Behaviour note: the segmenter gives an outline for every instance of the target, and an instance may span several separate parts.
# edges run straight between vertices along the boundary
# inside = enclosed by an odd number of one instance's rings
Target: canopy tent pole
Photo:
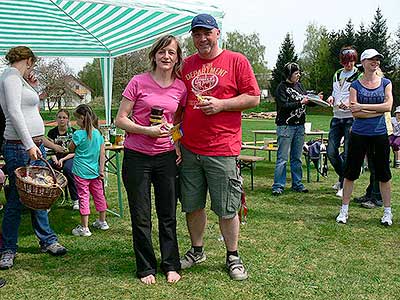
[[[100,62],[102,78],[103,88],[103,94],[104,98],[105,110],[106,124],[110,126],[111,120],[111,116],[112,96],[113,74],[114,58],[110,57],[105,57],[107,58],[100,58]]]

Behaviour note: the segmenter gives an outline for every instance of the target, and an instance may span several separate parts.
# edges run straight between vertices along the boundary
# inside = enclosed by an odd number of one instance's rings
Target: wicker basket
[[[37,166],[32,166],[20,167],[15,170],[16,180],[16,184],[21,202],[26,206],[32,209],[41,210],[49,209],[54,202],[58,199],[67,183],[67,179],[62,173],[55,171],[45,159],[39,158],[46,163],[47,167]],[[29,175],[35,177],[39,173],[47,176],[48,175],[52,176],[54,183],[50,186],[45,186],[28,181],[23,178]]]

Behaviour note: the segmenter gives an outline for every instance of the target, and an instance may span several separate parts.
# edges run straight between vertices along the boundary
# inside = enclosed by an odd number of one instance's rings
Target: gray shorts
[[[239,209],[241,204],[242,182],[235,156],[209,156],[197,155],[186,149],[182,145],[182,162],[180,172],[181,198],[182,210],[187,213],[205,208],[206,202],[207,190],[209,191],[211,202],[211,209],[220,217],[228,219],[234,217]]]

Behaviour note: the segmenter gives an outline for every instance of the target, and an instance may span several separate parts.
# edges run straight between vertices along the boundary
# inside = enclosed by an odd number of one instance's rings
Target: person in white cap
[[[393,129],[393,134],[389,136],[389,143],[393,150],[395,154],[395,168],[400,168],[400,106],[397,106],[395,112],[395,116],[391,118],[391,121]]]
[[[378,75],[380,68],[380,61],[384,56],[374,49],[367,49],[361,55],[361,63],[364,68],[364,72],[363,76],[352,83],[350,89],[350,108],[355,119],[353,123],[352,130],[350,137],[348,159],[345,167],[342,206],[336,220],[339,223],[347,223],[348,217],[348,210],[350,199],[353,189],[355,180],[358,179],[365,155],[368,153],[369,157],[374,163],[376,170],[376,178],[379,182],[384,205],[384,214],[381,220],[381,224],[389,226],[392,225],[391,198],[391,173],[389,163],[390,150],[384,114],[386,112],[391,111],[393,101],[391,81]]]

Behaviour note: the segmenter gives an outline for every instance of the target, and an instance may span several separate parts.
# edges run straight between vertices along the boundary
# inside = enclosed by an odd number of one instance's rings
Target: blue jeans
[[[5,209],[2,224],[2,236],[3,244],[0,252],[7,251],[17,252],[18,230],[20,224],[23,205],[20,201],[16,185],[16,177],[14,172],[18,167],[25,166],[27,164],[29,157],[27,152],[22,144],[11,144],[6,142],[3,147],[3,155],[5,160],[7,173],[9,180],[9,189],[7,193]],[[45,247],[54,243],[57,242],[57,237],[50,227],[47,210],[30,210],[32,226],[41,246]],[[31,164],[34,165],[43,165],[43,161],[36,161]],[[43,145],[41,145],[40,148],[45,158],[45,150]]]
[[[290,166],[292,181],[292,190],[301,190],[305,188],[302,182],[302,163],[301,159],[304,140],[304,125],[299,125],[277,126],[277,141],[278,145],[277,158],[274,175],[274,183],[271,190],[283,190],[286,183],[286,167],[290,151]]]
[[[79,199],[75,183],[74,176],[72,172],[73,164],[73,158],[72,158],[63,162],[63,164],[62,171],[66,178],[67,178],[68,186],[69,193],[72,201],[78,200]],[[59,170],[55,165],[54,161],[52,160],[49,161],[52,167],[57,169],[58,170]]]
[[[341,119],[337,118],[333,118],[331,121],[329,135],[328,140],[327,155],[332,166],[339,177],[339,180],[342,188],[343,184],[344,174],[344,169],[346,161],[348,154],[348,149],[350,134],[350,130],[353,123],[353,118],[347,118]],[[344,151],[342,155],[339,153],[340,143],[343,136],[344,138]]]

